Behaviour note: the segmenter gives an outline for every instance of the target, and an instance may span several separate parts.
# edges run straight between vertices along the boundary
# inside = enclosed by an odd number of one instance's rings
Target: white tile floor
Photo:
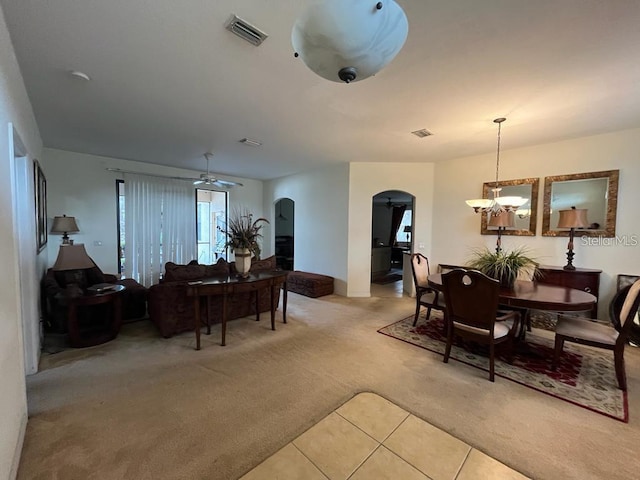
[[[340,407],[245,475],[240,480],[312,480],[316,479],[345,480],[414,480],[515,480],[528,478],[428,423],[414,416],[387,400],[373,393],[361,393]]]

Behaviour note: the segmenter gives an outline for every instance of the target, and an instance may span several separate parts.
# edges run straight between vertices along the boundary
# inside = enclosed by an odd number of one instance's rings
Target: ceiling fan
[[[123,174],[130,174],[141,175],[160,178],[166,178],[175,180],[192,181],[194,185],[211,185],[223,188],[229,188],[237,186],[243,186],[242,183],[217,178],[214,174],[210,173],[209,166],[209,159],[213,154],[209,152],[204,154],[207,161],[207,172],[201,174],[199,178],[186,177],[157,174],[142,172],[130,171],[117,168],[108,167],[106,170]]]
[[[196,185],[213,185],[221,187],[225,187],[242,186],[242,184],[240,183],[227,180],[223,180],[218,178],[214,175],[210,173],[209,162],[210,164],[210,158],[214,155],[210,152],[207,152],[203,155],[206,159],[207,165],[207,169],[206,173],[202,173],[198,179],[194,179],[193,184]]]

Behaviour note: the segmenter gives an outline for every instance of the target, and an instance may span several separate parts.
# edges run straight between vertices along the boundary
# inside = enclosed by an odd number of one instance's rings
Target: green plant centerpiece
[[[528,277],[532,280],[537,278],[541,275],[538,267],[539,263],[529,255],[528,249],[522,247],[509,251],[500,250],[499,252],[492,251],[486,248],[473,251],[473,256],[467,263],[466,267],[478,270],[486,275],[499,281],[502,287],[512,288],[520,273],[521,274]]]
[[[248,276],[251,263],[251,257],[254,256],[258,259],[260,258],[261,249],[258,240],[262,237],[261,230],[265,224],[270,224],[266,218],[261,217],[254,220],[253,215],[246,209],[234,209],[229,217],[227,224],[226,229],[218,228],[226,235],[227,239],[225,246],[230,247],[235,257],[235,267],[240,276],[244,277]]]

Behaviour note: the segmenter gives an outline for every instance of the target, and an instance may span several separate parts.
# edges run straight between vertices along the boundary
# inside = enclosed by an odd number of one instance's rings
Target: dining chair
[[[503,312],[498,310],[500,283],[495,280],[476,270],[456,269],[442,275],[442,281],[446,306],[447,340],[443,363],[448,363],[452,345],[455,337],[459,337],[489,346],[489,380],[494,383],[495,359],[495,346],[504,343],[508,348],[508,362],[512,361],[514,344],[521,320],[520,312],[514,311]]]
[[[630,330],[638,313],[640,306],[640,279],[627,288],[626,298],[619,309],[614,302],[610,311],[612,316],[610,324],[588,318],[560,315],[556,325],[555,346],[552,369],[555,369],[562,353],[565,341],[601,348],[613,351],[615,371],[619,388],[626,391],[627,387],[624,359],[624,351],[629,335]]]
[[[414,317],[413,326],[416,326],[420,310],[422,306],[427,307],[426,319],[429,320],[432,309],[444,311],[445,307],[438,291],[429,286],[427,278],[430,274],[429,261],[423,254],[416,253],[411,255],[411,265],[416,295],[416,308]]]

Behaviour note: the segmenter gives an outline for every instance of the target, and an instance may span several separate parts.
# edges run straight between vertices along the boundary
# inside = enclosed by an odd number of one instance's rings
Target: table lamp
[[[570,210],[559,210],[559,216],[557,228],[562,229],[566,228],[570,229],[567,257],[567,264],[563,268],[566,270],[575,270],[576,268],[572,262],[574,255],[573,249],[574,245],[574,233],[576,228],[586,228],[590,225],[587,219],[587,209],[577,209],[573,205]]]
[[[85,249],[84,244],[63,244],[60,247],[56,261],[52,268],[54,271],[77,270],[92,268],[96,266],[95,262],[90,258]]]
[[[501,236],[502,232],[507,228],[511,228],[515,227],[515,212],[510,211],[506,211],[497,215],[493,214],[493,213],[489,215],[488,226],[493,227],[497,227],[498,236],[496,244],[496,253],[500,253],[502,251],[501,246]]]
[[[76,222],[75,217],[67,217],[66,215],[54,217],[53,224],[51,229],[51,233],[58,234],[63,234],[62,241],[63,245],[69,244],[73,244],[73,241],[69,239],[68,233],[75,233],[80,232]]]

